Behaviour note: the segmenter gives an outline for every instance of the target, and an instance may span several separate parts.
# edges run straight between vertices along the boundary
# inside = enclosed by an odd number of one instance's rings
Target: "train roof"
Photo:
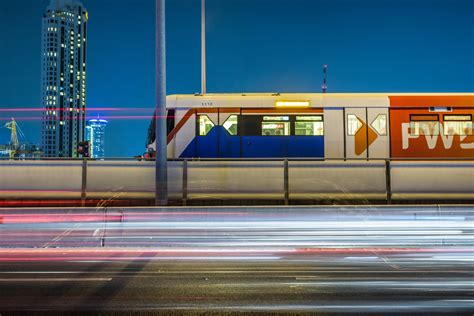
[[[474,107],[474,93],[225,93],[221,94],[189,94],[171,95],[167,97],[167,107],[171,109],[176,108],[261,108],[290,107],[329,108],[360,107],[405,107],[409,106],[416,107]]]

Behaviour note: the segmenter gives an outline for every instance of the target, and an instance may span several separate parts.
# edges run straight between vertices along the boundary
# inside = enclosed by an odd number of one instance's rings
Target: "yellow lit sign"
[[[280,108],[289,107],[310,107],[310,105],[311,105],[309,101],[277,101],[276,103],[276,107],[282,107]]]

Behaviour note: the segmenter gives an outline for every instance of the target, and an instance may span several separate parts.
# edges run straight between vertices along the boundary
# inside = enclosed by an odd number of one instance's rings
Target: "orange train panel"
[[[474,108],[454,108],[452,112],[440,112],[436,113],[430,112],[426,102],[430,106],[434,106],[424,98],[424,108],[390,108],[390,115],[391,145],[391,152],[392,158],[474,158],[474,136],[472,132],[472,128],[466,128],[465,135],[449,135],[445,131],[445,126],[444,115],[471,115],[471,123],[474,116]],[[425,135],[421,132],[417,134],[411,132],[410,121],[417,121],[416,115],[426,115],[427,118],[438,115],[438,123],[432,123],[434,126],[434,131]],[[442,106],[451,107],[455,107],[452,103],[445,102]],[[440,106],[443,103],[436,103]],[[413,106],[412,102],[409,106]],[[462,105],[467,106],[467,103]]]
[[[390,107],[431,107],[463,107],[474,108],[474,95],[458,95],[434,96],[430,95],[424,96],[419,95],[417,96],[389,96],[390,102]]]

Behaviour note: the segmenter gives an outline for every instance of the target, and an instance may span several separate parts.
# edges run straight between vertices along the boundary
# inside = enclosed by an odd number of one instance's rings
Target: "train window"
[[[290,123],[288,122],[262,122],[262,136],[289,136],[290,134]]]
[[[262,134],[262,116],[252,115],[243,115],[238,117],[238,134],[242,136],[261,136]]]
[[[410,136],[429,135],[439,135],[439,115],[410,115]]]
[[[472,130],[473,126],[472,121],[472,115],[444,115],[444,135],[449,135],[472,136]]]
[[[166,122],[167,120],[167,135],[171,135],[170,134],[173,130],[175,126],[175,111],[173,108],[172,110],[168,110],[167,117]]]
[[[444,121],[472,121],[472,116],[470,115],[444,115]]]
[[[324,136],[324,124],[322,116],[297,116],[295,124],[295,136]]]
[[[352,114],[349,114],[347,117],[347,132],[349,136],[354,136],[359,131],[363,124],[357,116]]]
[[[387,134],[387,116],[384,114],[379,114],[371,124],[372,128],[381,136],[386,136]]]
[[[199,136],[206,136],[214,126],[214,123],[211,121],[207,115],[200,115],[198,116],[199,124]]]
[[[439,135],[439,122],[437,121],[417,121],[413,122],[410,122],[410,135],[412,136],[427,135]]]
[[[236,115],[232,115],[224,122],[223,126],[228,132],[230,135],[235,136],[238,134],[238,116]]]

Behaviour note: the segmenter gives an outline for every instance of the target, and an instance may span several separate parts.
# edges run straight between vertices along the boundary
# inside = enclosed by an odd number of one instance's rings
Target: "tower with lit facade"
[[[43,110],[42,131],[42,146],[45,157],[77,157],[77,143],[84,140],[86,105],[86,89],[87,35],[88,13],[81,3],[74,0],[52,0],[43,16],[42,27],[42,106]]]
[[[105,158],[105,131],[108,121],[99,118],[97,119],[92,119],[88,121],[86,128],[86,139],[90,144],[90,157],[92,158],[101,159]]]

